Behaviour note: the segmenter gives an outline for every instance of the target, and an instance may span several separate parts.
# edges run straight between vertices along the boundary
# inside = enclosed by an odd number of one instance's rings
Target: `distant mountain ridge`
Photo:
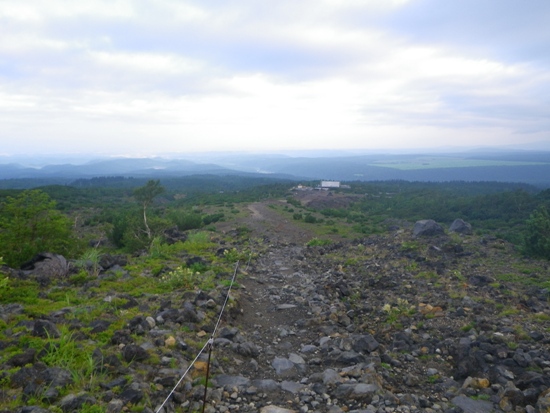
[[[163,177],[171,177],[195,175],[233,175],[281,178],[297,180],[323,180],[328,179],[346,181],[406,180],[411,181],[483,181],[520,182],[543,187],[550,187],[550,152],[532,151],[483,151],[478,152],[411,154],[373,154],[348,156],[296,157],[274,154],[215,154],[198,157],[200,162],[191,159],[192,155],[179,159],[170,159],[157,157],[145,158],[111,158],[94,160],[78,164],[70,163],[50,164],[40,167],[30,167],[15,163],[0,163],[0,180],[17,179],[65,179],[69,182],[72,180],[106,176],[117,176],[159,179]]]

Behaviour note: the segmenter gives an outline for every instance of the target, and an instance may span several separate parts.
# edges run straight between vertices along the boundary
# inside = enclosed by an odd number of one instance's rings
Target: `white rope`
[[[239,260],[236,264],[233,276],[226,295],[224,303],[221,310],[216,324],[211,336],[213,338],[221,321],[225,308],[229,299],[230,292],[234,283],[239,265]]]
[[[159,413],[164,406],[180,384],[189,372],[200,356],[208,346],[213,346],[214,336],[220,323],[228,301],[231,289],[234,283],[239,265],[239,262],[237,262],[235,268],[233,276],[223,305],[220,311],[220,313],[212,334],[209,340],[205,344],[174,387],[160,406],[155,413]]]
[[[207,342],[199,352],[195,358],[184,373],[180,379],[168,395],[164,401],[161,405],[156,411],[156,413],[159,413],[169,399],[186,376],[196,362],[202,353],[203,353],[207,346],[211,344],[211,339],[207,341]]]
[[[248,271],[249,266],[252,258],[252,251],[251,249],[249,256],[247,264],[245,268],[245,272]]]

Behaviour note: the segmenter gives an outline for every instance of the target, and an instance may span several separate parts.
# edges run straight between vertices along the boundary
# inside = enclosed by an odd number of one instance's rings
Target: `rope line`
[[[251,249],[249,256],[245,269],[245,272],[248,271],[249,266],[252,258],[252,251]]]
[[[213,338],[216,333],[217,329],[218,328],[220,323],[226,306],[229,299],[230,292],[234,283],[239,265],[239,262],[237,262],[235,268],[233,276],[226,295],[225,300],[219,315],[218,319],[211,336]]]
[[[169,399],[172,395],[194,365],[200,356],[204,351],[209,344],[210,346],[210,339],[203,347],[189,366],[180,379],[173,388],[159,408],[156,411],[156,413],[159,413]]]
[[[207,341],[179,380],[167,396],[164,401],[156,411],[155,413],[159,413],[161,409],[162,409],[186,376],[194,365],[198,359],[208,346],[209,348],[209,356],[207,366],[207,375],[209,373],[211,354],[213,347],[214,341],[214,337],[219,326],[224,312],[228,302],[230,293],[234,283],[237,273],[239,266],[239,262],[237,262],[235,266],[234,272],[224,302],[220,311],[218,319],[209,340]],[[203,403],[203,413],[206,403],[206,398]],[[206,397],[207,386],[205,386],[205,395]],[[207,378],[207,384],[208,382],[208,376]]]

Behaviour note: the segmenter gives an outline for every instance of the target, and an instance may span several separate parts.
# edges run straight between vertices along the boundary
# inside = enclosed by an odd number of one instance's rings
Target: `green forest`
[[[41,251],[48,250],[76,260],[94,245],[100,245],[101,249],[132,254],[147,251],[154,243],[164,244],[166,229],[175,228],[182,232],[197,230],[215,231],[214,222],[230,221],[232,217],[243,213],[243,206],[251,202],[273,198],[284,198],[297,209],[290,212],[295,220],[334,230],[337,223],[344,224],[348,230],[344,236],[348,238],[357,238],[386,231],[393,223],[401,221],[413,222],[423,219],[432,219],[443,224],[448,224],[458,217],[470,223],[478,235],[486,234],[512,242],[516,247],[519,254],[550,259],[550,232],[549,228],[550,190],[540,190],[529,185],[488,182],[464,182],[428,183],[397,181],[371,182],[348,182],[349,188],[337,190],[341,194],[348,195],[353,201],[344,207],[310,208],[301,204],[293,197],[292,182],[252,178],[232,177],[195,176],[162,180],[150,180],[116,177],[79,180],[70,186],[54,185],[25,190],[0,190],[0,255],[8,266],[17,268]],[[319,182],[309,182],[304,184],[314,186]]]

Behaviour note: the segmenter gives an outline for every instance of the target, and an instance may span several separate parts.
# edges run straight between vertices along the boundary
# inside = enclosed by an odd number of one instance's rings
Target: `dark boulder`
[[[125,361],[128,362],[137,361],[141,361],[145,360],[149,357],[149,353],[144,349],[137,345],[131,344],[124,347],[122,351],[122,355]]]
[[[57,327],[56,324],[48,320],[36,320],[34,324],[33,333],[34,336],[45,338],[60,338],[60,332]]]
[[[432,236],[443,235],[444,231],[443,227],[433,220],[430,219],[426,220],[421,220],[416,222],[413,228],[413,237],[428,237]]]
[[[25,352],[15,355],[10,358],[7,363],[8,364],[15,367],[22,367],[28,364],[32,364],[34,362],[36,354],[36,350],[33,348],[28,348]]]
[[[90,334],[95,334],[100,333],[105,331],[110,327],[111,323],[111,322],[108,321],[99,319],[101,320],[95,320],[91,322],[90,321],[89,327],[91,327]]]
[[[122,344],[129,344],[133,342],[133,340],[130,334],[130,331],[126,330],[116,330],[111,338],[111,344],[119,345]]]
[[[70,270],[69,262],[61,255],[51,253],[47,252],[43,252],[36,255],[29,261],[22,265],[21,268],[26,274],[31,276],[34,278],[62,278],[68,275]]]
[[[95,405],[98,401],[90,395],[85,393],[82,393],[77,395],[70,394],[66,396],[61,400],[60,405],[61,410],[66,413],[68,412],[79,411],[86,405],[91,406]]]
[[[456,233],[468,235],[472,234],[472,228],[471,224],[468,223],[461,219],[455,219],[451,225],[449,229],[450,232],[454,232]]]
[[[173,227],[165,230],[163,235],[166,242],[169,245],[175,244],[177,242],[185,242],[187,239],[187,235],[183,232],[179,230],[177,226]]]
[[[361,335],[353,337],[352,347],[354,351],[366,354],[376,350],[379,346],[378,341],[370,334],[364,334],[366,335]]]
[[[41,393],[43,399],[52,402],[58,398],[60,394],[60,390],[66,386],[73,383],[72,374],[68,371],[57,367],[48,368],[40,362],[30,367],[24,367],[17,371],[11,378],[11,385],[15,388],[23,388],[23,397],[26,399],[34,396]]]
[[[143,335],[145,332],[150,330],[151,326],[149,324],[146,320],[146,318],[140,315],[141,316],[136,316],[133,318],[128,322],[128,326],[132,334],[133,333],[139,335]]]
[[[107,254],[103,254],[99,261],[99,265],[105,270],[111,269],[116,266],[123,267],[127,264],[128,260],[126,256],[122,254],[116,255]]]
[[[119,396],[122,401],[126,404],[130,403],[132,404],[136,404],[140,402],[143,398],[144,394],[141,390],[132,388],[131,387],[124,390],[123,391]]]

